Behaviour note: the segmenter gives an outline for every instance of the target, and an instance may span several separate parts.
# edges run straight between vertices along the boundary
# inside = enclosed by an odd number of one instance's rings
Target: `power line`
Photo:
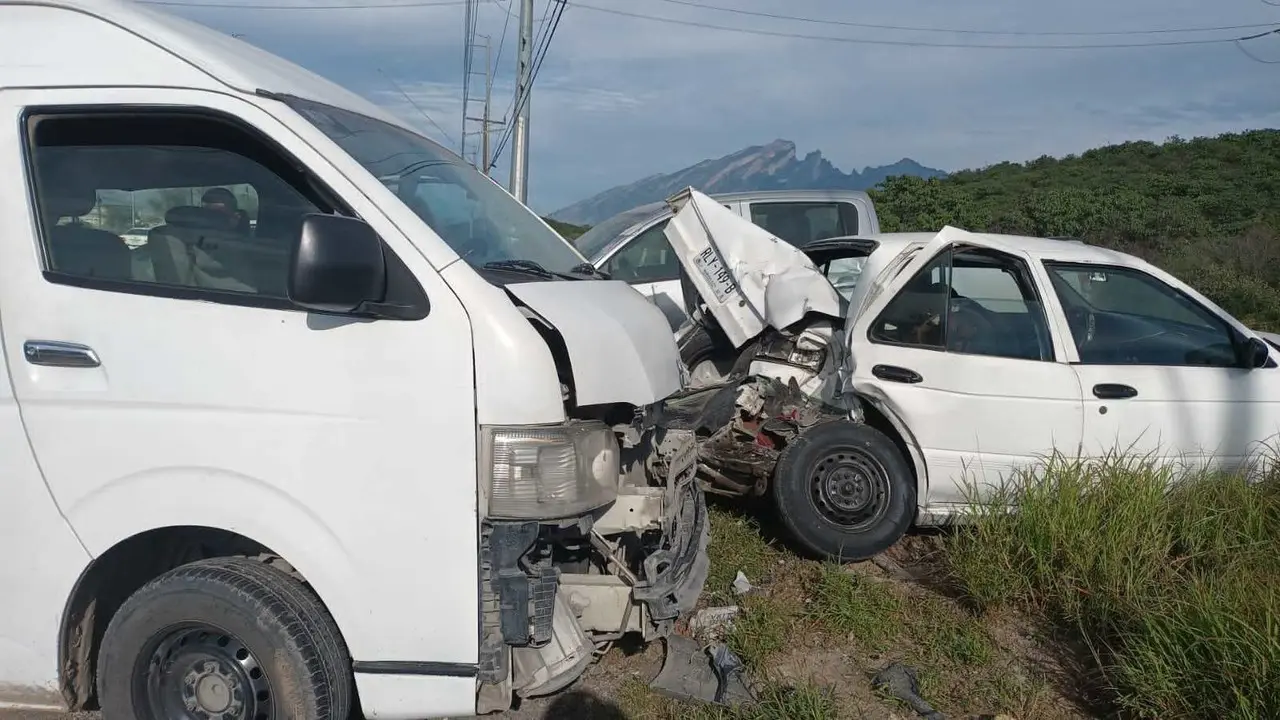
[[[1237,39],[1235,43],[1238,49],[1248,58],[1256,62],[1263,64],[1280,64],[1280,60],[1268,60],[1258,56],[1249,50],[1244,44],[1247,41],[1253,40],[1272,35],[1280,35],[1280,27],[1270,31],[1249,36]],[[1268,2],[1265,4],[1273,4]]]
[[[441,133],[451,144],[456,144],[452,136],[429,115],[395,80],[388,75],[380,68],[376,69],[404,97],[404,99]]]
[[[1242,39],[1235,37],[1185,40],[1158,41],[1138,43],[1052,44],[1011,44],[953,43],[841,37],[735,27],[703,22],[644,14],[597,6],[575,1],[573,5],[578,8],[620,16],[657,22],[761,36],[854,44],[962,49],[1047,50],[1071,50],[1163,47],[1220,44],[1236,42]]]
[[[1005,31],[877,24],[826,18],[809,17],[740,9],[690,0],[657,0],[671,4],[740,15],[798,22],[884,30],[957,34],[1017,36],[1113,36],[1169,34],[1256,29],[1274,27],[1276,23],[1260,23],[1206,27],[1163,28],[1157,29],[1087,31]]]
[[[553,37],[568,4],[567,0],[551,0],[547,8],[555,4],[555,8],[548,31],[544,34],[541,46],[535,49],[535,54],[528,84],[528,89],[532,88]],[[495,151],[491,161],[490,168],[496,165],[498,159],[511,137],[514,122],[508,125]],[[514,113],[513,118],[523,111],[523,107],[527,103],[529,95],[526,91]]]
[[[395,3],[383,2],[374,2],[355,4],[317,5],[261,4],[242,4],[215,2],[183,2],[176,0],[138,0],[139,4],[173,7],[232,9],[256,11],[260,10],[283,11],[309,11],[413,8],[456,6],[466,5],[468,0],[421,0]],[[496,0],[477,0],[482,3],[494,2]]]
[[[510,121],[504,128],[495,147],[495,151],[490,161],[490,170],[494,167],[514,131],[515,119],[523,111],[523,101],[519,107],[515,107],[519,91],[510,100],[503,116],[505,121],[509,116]],[[556,0],[549,0],[545,6],[542,18],[535,23],[539,25],[539,31],[533,42],[534,46],[530,81],[527,87],[532,88],[533,77],[536,77],[536,69],[540,62],[539,58],[545,51],[545,43],[550,26],[546,23]]]

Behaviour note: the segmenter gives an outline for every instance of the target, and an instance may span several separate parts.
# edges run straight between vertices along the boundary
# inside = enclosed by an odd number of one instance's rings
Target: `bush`
[[[1114,456],[1097,460],[1071,460],[1057,455],[1033,475],[1023,475],[973,504],[975,524],[949,538],[945,557],[958,585],[982,608],[1019,605],[1084,638],[1116,705],[1142,717],[1280,718],[1280,481],[1273,475],[1254,483],[1240,476],[1209,473],[1182,474],[1151,461]],[[1016,505],[1015,514],[993,511]]]

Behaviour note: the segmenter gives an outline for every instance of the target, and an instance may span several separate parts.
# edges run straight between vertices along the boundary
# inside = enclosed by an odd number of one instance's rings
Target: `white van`
[[[0,0],[0,395],[0,707],[102,708],[107,720],[284,718],[344,720],[353,708],[375,718],[441,717],[505,709],[514,697],[551,693],[577,678],[600,645],[627,634],[660,637],[696,602],[706,575],[706,506],[696,485],[693,437],[661,428],[662,400],[683,386],[679,358],[662,313],[625,283],[601,280],[580,254],[510,195],[455,156],[353,94],[245,43],[122,0]],[[136,215],[159,219],[135,250],[121,240]]]

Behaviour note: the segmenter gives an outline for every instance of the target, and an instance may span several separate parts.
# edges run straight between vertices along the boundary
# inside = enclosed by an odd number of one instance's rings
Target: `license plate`
[[[724,266],[714,248],[708,247],[694,257],[694,262],[710,285],[717,301],[721,303],[725,303],[737,288],[733,278]]]

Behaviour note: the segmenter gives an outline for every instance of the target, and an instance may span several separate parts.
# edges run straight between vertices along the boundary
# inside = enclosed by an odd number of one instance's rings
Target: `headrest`
[[[47,198],[47,213],[55,219],[81,217],[91,212],[97,204],[98,200],[96,189],[82,177],[71,172],[62,177],[46,178],[43,184],[48,191]]]
[[[166,223],[178,227],[221,230],[228,229],[227,219],[225,215],[215,210],[196,206],[175,206],[166,212],[165,219]]]

